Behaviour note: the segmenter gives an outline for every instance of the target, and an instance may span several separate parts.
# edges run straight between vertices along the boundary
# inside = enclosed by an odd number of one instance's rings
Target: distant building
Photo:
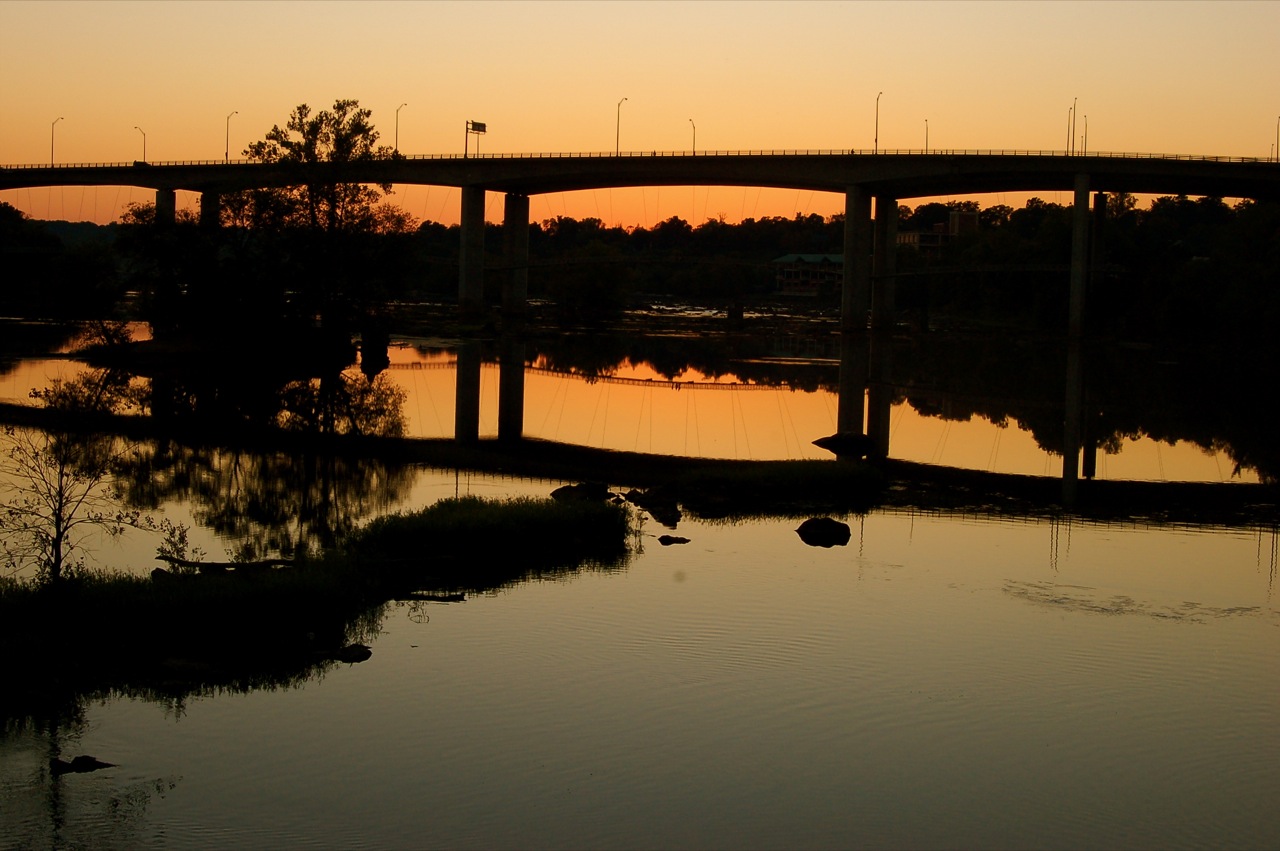
[[[777,290],[781,295],[811,297],[826,296],[839,292],[843,282],[843,254],[789,254],[777,258],[773,261],[776,271]]]
[[[979,218],[977,211],[951,210],[948,224],[936,224],[928,231],[899,231],[896,237],[897,245],[930,254],[936,254],[943,245],[961,235],[974,233],[978,230]]]

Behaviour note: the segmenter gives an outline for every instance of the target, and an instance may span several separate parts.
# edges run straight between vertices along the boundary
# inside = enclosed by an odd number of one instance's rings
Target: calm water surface
[[[553,373],[534,363],[525,374],[524,436],[612,450],[746,460],[829,459],[832,453],[814,446],[812,440],[835,433],[838,402],[836,393],[742,384],[732,375],[711,378],[691,369],[670,381],[647,364],[622,362],[608,376],[590,379]],[[1014,418],[1002,427],[980,417],[962,421],[923,415],[907,403],[897,403],[891,410],[890,457],[911,461],[1010,474],[1061,476],[1062,457],[1043,450]],[[1236,471],[1228,454],[1181,441],[1171,443],[1143,436],[1123,440],[1118,453],[1098,453],[1098,479],[1159,481],[1258,482],[1253,470]],[[405,393],[404,413],[408,436],[428,438],[453,437],[456,394],[456,357],[450,352],[420,348],[406,343],[390,348],[391,368],[384,373]],[[30,390],[47,387],[53,379],[70,379],[85,368],[75,360],[32,358],[0,376],[0,402],[30,403]],[[481,370],[479,436],[497,436],[499,368],[487,362]]]
[[[460,602],[391,606],[365,663],[339,666],[297,688],[204,697],[178,707],[114,698],[89,707],[85,729],[63,734],[62,754],[93,754],[116,768],[50,779],[45,732],[29,729],[0,739],[0,847],[309,848],[1280,848],[1280,685],[1280,607],[1275,600],[1277,543],[1274,531],[1193,530],[876,511],[846,518],[854,533],[848,547],[810,548],[794,532],[799,520],[678,524],[687,544],[662,547],[656,536],[671,531],[648,520],[627,564],[522,584]],[[666,387],[642,367],[622,365],[618,378],[655,379],[652,386],[527,374],[525,420],[529,436],[619,449],[757,459],[827,456],[810,442],[835,430],[832,394]],[[900,404],[892,418],[895,457],[1010,472],[1056,474],[1061,465],[1016,428],[931,420]],[[454,372],[447,356],[405,348],[391,350],[412,435],[449,436],[453,425]],[[1232,480],[1222,457],[1147,440],[1099,460],[1102,474],[1115,478]],[[450,495],[546,495],[558,484],[422,469],[396,508],[418,508]],[[137,537],[95,548],[99,566],[150,570],[156,541]],[[71,362],[29,361],[4,376],[0,397],[20,400]],[[497,371],[482,371],[481,433],[496,434]],[[192,543],[217,560],[234,543],[195,528]],[[163,514],[191,524],[192,506],[169,503]]]
[[[338,667],[301,688],[192,700],[180,712],[127,699],[91,707],[88,727],[63,753],[90,753],[119,767],[59,780],[60,844],[143,847],[606,848],[946,847],[1259,848],[1280,845],[1280,735],[1276,723],[1280,642],[1274,534],[1018,522],[899,513],[847,518],[854,531],[849,546],[823,549],[803,545],[791,520],[728,524],[681,522],[688,545],[660,546],[662,528],[647,522],[638,552],[625,566],[521,585],[456,603],[389,609],[368,662]],[[45,745],[28,732],[0,744],[4,834],[15,847],[53,845]]]

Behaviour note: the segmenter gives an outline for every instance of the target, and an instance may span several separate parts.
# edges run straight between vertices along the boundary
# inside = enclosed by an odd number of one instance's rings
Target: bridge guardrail
[[[571,159],[676,157],[795,156],[931,156],[1007,156],[1052,157],[1090,159],[1097,158],[1255,163],[1278,163],[1275,158],[1153,153],[1105,152],[1072,153],[1068,151],[1008,149],[819,149],[741,149],[735,150],[591,152],[496,153],[474,154],[429,154],[399,155],[398,159],[409,161],[431,160]],[[104,168],[143,168],[167,166],[263,165],[254,160],[208,160],[192,159],[138,162],[74,163],[33,163],[0,165],[0,169],[11,170]]]

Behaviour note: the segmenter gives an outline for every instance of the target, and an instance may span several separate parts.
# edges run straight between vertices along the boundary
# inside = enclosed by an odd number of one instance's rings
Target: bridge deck
[[[770,187],[843,193],[852,185],[895,198],[1019,191],[1071,190],[1078,175],[1088,175],[1090,190],[1152,194],[1175,194],[1280,199],[1280,163],[1255,158],[1115,153],[1072,154],[1054,151],[959,150],[903,151],[828,150],[824,151],[757,151],[501,154],[404,156],[342,164],[284,164],[237,161],[15,165],[0,167],[0,189],[52,186],[112,185],[219,193],[253,188],[330,182],[409,184],[469,187],[525,195],[579,190],[647,186],[733,186]]]

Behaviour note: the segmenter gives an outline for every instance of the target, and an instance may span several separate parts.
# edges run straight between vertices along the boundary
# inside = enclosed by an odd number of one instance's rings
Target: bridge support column
[[[1084,319],[1085,295],[1089,271],[1089,232],[1090,220],[1089,175],[1080,174],[1075,177],[1072,220],[1073,225],[1068,324],[1068,345],[1064,413],[1062,493],[1064,505],[1073,506],[1077,500],[1080,468],[1080,450],[1082,442],[1083,374],[1082,338]]]
[[[1099,291],[1105,253],[1104,240],[1107,209],[1107,193],[1099,192],[1093,195],[1093,210],[1089,252],[1090,266],[1088,289],[1085,299],[1086,306]],[[1092,393],[1087,379],[1083,382],[1082,403],[1082,478],[1092,479],[1096,476],[1097,458],[1097,415],[1092,398]],[[1089,348],[1084,349],[1085,358],[1081,366],[1083,375],[1089,375]],[[1086,338],[1090,337],[1087,319],[1083,324]]]
[[[522,320],[527,313],[529,222],[529,196],[508,193],[505,198],[503,232],[505,261],[508,271],[502,292],[502,303],[504,316],[517,321]]]
[[[895,325],[897,198],[878,194],[875,198],[874,242],[872,281],[870,364],[867,433],[871,440],[872,455],[879,458],[888,458],[892,391],[890,381],[892,358],[892,336]]]
[[[509,336],[503,336],[501,344],[499,367],[498,437],[501,442],[516,442],[522,439],[523,431],[523,416],[525,381],[525,342]]]
[[[157,189],[156,193],[155,210],[155,224],[159,227],[170,227],[174,225],[176,220],[176,191],[172,189]]]
[[[867,335],[845,330],[840,337],[840,362],[838,382],[837,415],[837,436],[861,436],[864,432],[864,418],[866,407],[866,389],[869,370]]]
[[[462,190],[460,223],[461,235],[459,277],[459,306],[462,314],[477,315],[483,311],[484,293],[484,274],[485,189],[466,185]]]
[[[457,363],[455,383],[455,426],[454,439],[460,443],[472,443],[479,440],[481,367],[482,357],[479,343],[475,341],[465,341],[459,345],[457,352]]]
[[[202,191],[200,198],[200,215],[199,222],[202,227],[208,229],[217,229],[220,224],[220,194],[212,191]]]
[[[865,332],[867,325],[867,313],[870,307],[871,279],[871,196],[864,186],[853,186],[846,189],[846,204],[844,228],[844,253],[841,316],[843,330]]]
[[[837,437],[864,436],[864,420],[866,408],[866,390],[869,371],[868,356],[867,316],[871,298],[871,195],[863,186],[853,186],[846,189],[843,274],[841,297],[841,358],[837,406]]]

